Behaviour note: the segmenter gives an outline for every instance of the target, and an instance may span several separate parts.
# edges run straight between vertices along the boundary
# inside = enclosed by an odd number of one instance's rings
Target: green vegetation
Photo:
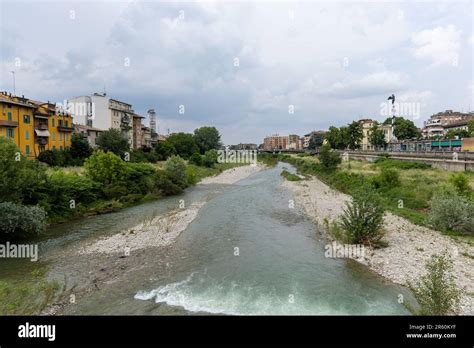
[[[470,172],[464,173],[460,176],[441,169],[435,169],[420,163],[393,160],[386,158],[379,159],[374,163],[358,161],[344,162],[338,165],[337,169],[330,171],[315,157],[301,157],[280,154],[274,156],[276,160],[284,161],[294,165],[300,174],[315,175],[330,186],[346,194],[355,195],[367,186],[371,186],[381,202],[383,208],[407,219],[416,224],[431,227],[445,233],[470,240],[474,231],[472,224],[473,209],[473,199],[474,173]],[[465,178],[469,179],[467,187]]]
[[[202,127],[194,130],[194,140],[201,154],[205,154],[208,150],[216,150],[220,148],[221,144],[221,137],[218,131],[215,127]]]
[[[340,219],[340,225],[350,243],[357,244],[362,244],[372,246],[380,244],[380,241],[383,236],[383,232],[382,227],[384,211],[382,202],[376,193],[368,187],[364,187],[366,188],[354,195],[352,202],[346,203],[346,207]]]
[[[384,124],[393,124],[395,127],[394,134],[398,140],[403,140],[415,138],[420,138],[421,136],[420,132],[413,122],[402,117],[395,117],[393,118],[387,118],[384,122]]]
[[[371,145],[372,145],[376,148],[384,148],[386,145],[384,130],[380,128],[377,122],[374,122],[369,134],[368,139]]]
[[[326,138],[331,148],[340,150],[348,148],[352,149],[352,150],[360,148],[360,144],[363,137],[362,125],[358,121],[354,121],[348,125],[338,128],[333,126],[329,128],[329,132],[327,133]]]
[[[96,144],[97,144],[99,148],[105,152],[111,152],[121,157],[125,154],[124,153],[129,151],[129,145],[127,140],[120,130],[112,128],[108,130],[100,133],[96,140]]]
[[[2,222],[0,225],[0,241],[9,240],[16,240],[36,235],[43,231],[46,217],[46,213],[43,208],[35,206],[25,206],[9,202],[0,203],[0,219]]]
[[[421,277],[415,284],[408,283],[409,288],[411,289],[418,304],[419,308],[415,308],[408,304],[406,306],[413,314],[420,315],[443,315],[458,314],[460,301],[463,291],[457,288],[454,276],[452,273],[453,269],[453,263],[448,253],[444,252],[438,255],[432,255],[431,259],[426,264],[426,274]]]
[[[332,150],[329,145],[323,145],[321,148],[319,158],[323,167],[328,170],[335,170],[337,167],[341,162],[341,158],[340,154],[336,151]]]
[[[44,279],[45,269],[33,269],[26,279],[4,279],[0,280],[0,315],[39,315],[42,310],[56,297],[60,289],[59,285],[55,282],[49,282]]]
[[[199,152],[199,149],[195,142],[194,138],[192,134],[182,133],[177,133],[169,136],[167,140],[176,150],[176,154],[185,159],[189,159],[194,153]]]
[[[280,175],[284,177],[286,180],[291,181],[299,181],[302,179],[299,176],[289,172],[288,171],[284,169],[281,173]]]

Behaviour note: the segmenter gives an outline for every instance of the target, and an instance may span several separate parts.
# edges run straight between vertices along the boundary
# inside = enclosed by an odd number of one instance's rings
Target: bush
[[[89,204],[97,199],[97,192],[100,192],[100,185],[87,177],[79,175],[75,173],[67,173],[61,170],[55,170],[49,177],[45,186],[44,197],[40,204],[45,208],[50,216],[60,215],[64,215],[64,212],[71,213],[75,212],[70,208],[71,200],[74,200],[75,210],[78,204]]]
[[[96,143],[100,149],[106,152],[112,152],[118,156],[122,156],[124,153],[129,151],[129,146],[128,141],[121,131],[122,130],[116,129],[112,129],[112,128],[108,130],[100,133],[96,140]]]
[[[171,156],[166,162],[163,168],[166,175],[173,183],[177,185],[182,189],[186,188],[188,180],[187,176],[186,165],[183,159],[178,156]]]
[[[371,189],[365,189],[355,194],[351,203],[346,203],[346,207],[343,214],[340,218],[341,222],[341,226],[347,235],[349,240],[353,243],[360,243],[366,245],[379,244],[383,234],[382,226],[384,211],[380,198]]]
[[[434,196],[431,203],[431,210],[428,217],[428,221],[434,228],[446,231],[474,232],[474,203],[467,198],[455,193],[448,194],[446,193],[442,193]]]
[[[163,161],[176,154],[176,150],[174,146],[170,142],[166,140],[167,141],[159,141],[155,146],[155,152],[157,156],[158,160],[159,160]]]
[[[437,255],[432,255],[431,259],[425,265],[427,273],[420,278],[416,284],[408,283],[409,288],[411,289],[420,308],[416,310],[407,304],[409,310],[418,315],[441,315],[458,314],[460,300],[463,292],[456,287],[455,279],[452,273],[453,269],[453,263],[447,252]]]
[[[111,152],[105,153],[101,151],[95,151],[85,162],[85,170],[86,176],[99,183],[106,185],[115,183],[122,180],[127,174],[126,163],[118,156]]]
[[[202,164],[207,167],[213,167],[217,162],[218,158],[218,154],[217,150],[210,150],[206,152],[203,157]]]
[[[380,174],[372,179],[373,183],[376,188],[391,188],[400,186],[400,176],[398,170],[394,168],[390,167],[383,167]]]
[[[0,240],[17,240],[36,235],[43,231],[46,218],[46,213],[43,208],[35,206],[25,206],[9,202],[0,203],[0,219],[2,222],[0,225]]]
[[[457,192],[462,195],[469,196],[470,196],[471,192],[471,189],[469,183],[469,178],[463,173],[452,173],[449,179],[449,182],[455,187]]]
[[[328,144],[324,144],[321,148],[319,159],[322,165],[325,169],[332,170],[336,169],[337,167],[341,162],[341,157],[339,153],[331,149],[331,148]]]
[[[396,168],[401,170],[418,169],[427,169],[431,168],[431,165],[426,163],[420,162],[416,162],[396,160],[389,159],[389,158],[385,156],[377,158],[374,162],[375,166],[382,168]]]
[[[163,195],[174,195],[182,192],[183,191],[183,187],[173,182],[172,177],[170,177],[170,174],[163,170],[160,170],[156,173],[155,186]]]
[[[44,185],[46,178],[46,173],[45,168],[36,161],[32,161],[21,155],[19,148],[10,140],[0,136],[0,202],[5,201],[34,205],[38,203],[40,189]]]
[[[189,159],[189,163],[193,164],[197,166],[201,166],[203,162],[202,156],[197,152],[196,151]]]

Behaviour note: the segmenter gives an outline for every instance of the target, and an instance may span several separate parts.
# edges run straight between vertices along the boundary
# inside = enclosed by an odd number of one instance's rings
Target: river
[[[290,208],[291,193],[281,187],[283,166],[294,172],[290,165],[279,163],[276,167],[259,172],[233,185],[201,185],[188,189],[184,194],[159,200],[113,213],[91,217],[53,227],[40,239],[40,260],[49,270],[49,278],[61,282],[68,293],[79,293],[77,300],[63,309],[62,314],[210,314],[317,315],[336,314],[359,315],[384,314],[409,314],[398,302],[398,295],[410,296],[404,288],[389,282],[352,260],[328,258],[324,257],[324,247],[327,243],[313,223],[307,219],[300,207]],[[197,217],[170,247],[146,248],[127,257],[79,255],[77,251],[84,244],[103,236],[118,233],[154,216],[177,208],[181,199],[187,205],[206,200]],[[26,261],[11,261],[11,266],[19,272],[22,267],[27,267]]]

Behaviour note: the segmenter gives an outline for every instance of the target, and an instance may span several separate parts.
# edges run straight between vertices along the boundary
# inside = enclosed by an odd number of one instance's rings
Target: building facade
[[[23,97],[16,96],[3,92],[0,96],[0,106],[1,110],[0,119],[0,135],[10,139],[19,147],[22,154],[31,159],[36,158],[42,151],[49,150],[63,150],[71,146],[71,142],[73,129],[72,124],[72,115],[66,110],[59,107],[54,103],[37,101]]]
[[[424,122],[424,126],[422,130],[422,134],[424,138],[438,138],[442,137],[451,129],[466,127],[467,130],[467,125],[470,120],[474,120],[474,113],[464,113],[451,110],[447,110],[443,112],[440,112],[431,116],[428,120]]]
[[[270,150],[268,151],[277,150],[283,150],[287,149],[289,139],[288,136],[281,136],[277,134],[276,135],[268,136],[264,138],[263,147],[264,150]]]
[[[95,93],[89,96],[82,96],[71,98],[67,101],[68,105],[68,110],[72,110],[76,124],[85,125],[101,130],[116,129],[120,130],[127,139],[131,149],[136,149],[141,147],[142,129],[141,121],[144,117],[136,114],[133,109],[131,104],[111,98],[105,93]]]

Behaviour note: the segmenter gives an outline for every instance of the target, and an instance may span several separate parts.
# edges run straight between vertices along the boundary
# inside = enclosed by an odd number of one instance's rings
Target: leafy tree
[[[217,150],[213,149],[208,151],[204,154],[202,163],[207,167],[213,167],[216,162],[217,164],[218,159],[218,155]]]
[[[419,130],[411,120],[404,119],[403,117],[395,117],[393,120],[394,129],[394,133],[395,137],[399,140],[403,140],[415,138],[421,138],[421,133]],[[387,118],[384,122],[384,124],[392,124],[392,118]]]
[[[360,148],[363,135],[362,125],[358,122],[354,121],[348,126],[347,130],[348,142],[348,147],[353,150]],[[341,135],[344,136],[344,134]]]
[[[70,154],[73,159],[80,159],[82,160],[89,157],[92,154],[93,150],[85,137],[75,134],[72,135],[71,141]]]
[[[194,131],[194,140],[200,151],[202,155],[207,151],[213,149],[218,149],[221,145],[221,137],[218,131],[215,127],[200,127]]]
[[[45,168],[36,161],[32,161],[23,156],[15,143],[8,139],[0,136],[0,202],[7,201],[26,204],[36,204],[39,198],[39,189],[43,186],[46,181],[46,173]]]
[[[468,123],[468,130],[470,135],[469,135],[470,137],[474,137],[474,120],[470,120]]]
[[[104,152],[99,150],[94,152],[85,162],[84,166],[86,175],[96,182],[106,185],[115,183],[123,179],[126,174],[126,163],[118,156],[111,152]]]
[[[438,255],[432,255],[430,260],[425,265],[427,271],[414,285],[410,282],[407,284],[412,291],[419,306],[418,311],[407,304],[409,310],[418,315],[443,315],[458,314],[459,310],[459,306],[463,291],[457,288],[453,271],[453,261],[446,251]]]
[[[386,146],[385,135],[383,129],[379,127],[380,126],[376,123],[375,122],[370,131],[368,139],[371,144],[376,148],[383,148]]]
[[[96,140],[96,143],[100,149],[106,152],[112,152],[117,155],[121,156],[130,149],[128,141],[125,137],[120,130],[112,128],[108,130],[100,133]]]
[[[455,130],[450,130],[445,134],[444,138],[449,139],[462,138],[466,138],[471,136],[471,133],[467,130],[461,129],[457,129]]]
[[[159,141],[155,146],[155,151],[157,155],[159,160],[163,161],[176,154],[176,150],[174,146],[167,140],[165,141]]]
[[[333,126],[331,127],[330,127],[328,132],[326,136],[326,138],[328,142],[333,149],[339,149],[341,150],[347,148],[348,144],[347,131],[347,127],[343,127],[339,128]]]
[[[195,153],[199,151],[199,149],[196,144],[193,135],[188,133],[175,133],[177,134],[170,135],[167,140],[171,144],[172,144],[175,149],[177,154],[183,158],[187,159]]]
[[[332,150],[330,146],[326,144],[321,147],[321,150],[319,155],[319,159],[323,167],[329,170],[333,170],[337,168],[337,167],[341,162],[341,157],[339,153],[333,150]]]

